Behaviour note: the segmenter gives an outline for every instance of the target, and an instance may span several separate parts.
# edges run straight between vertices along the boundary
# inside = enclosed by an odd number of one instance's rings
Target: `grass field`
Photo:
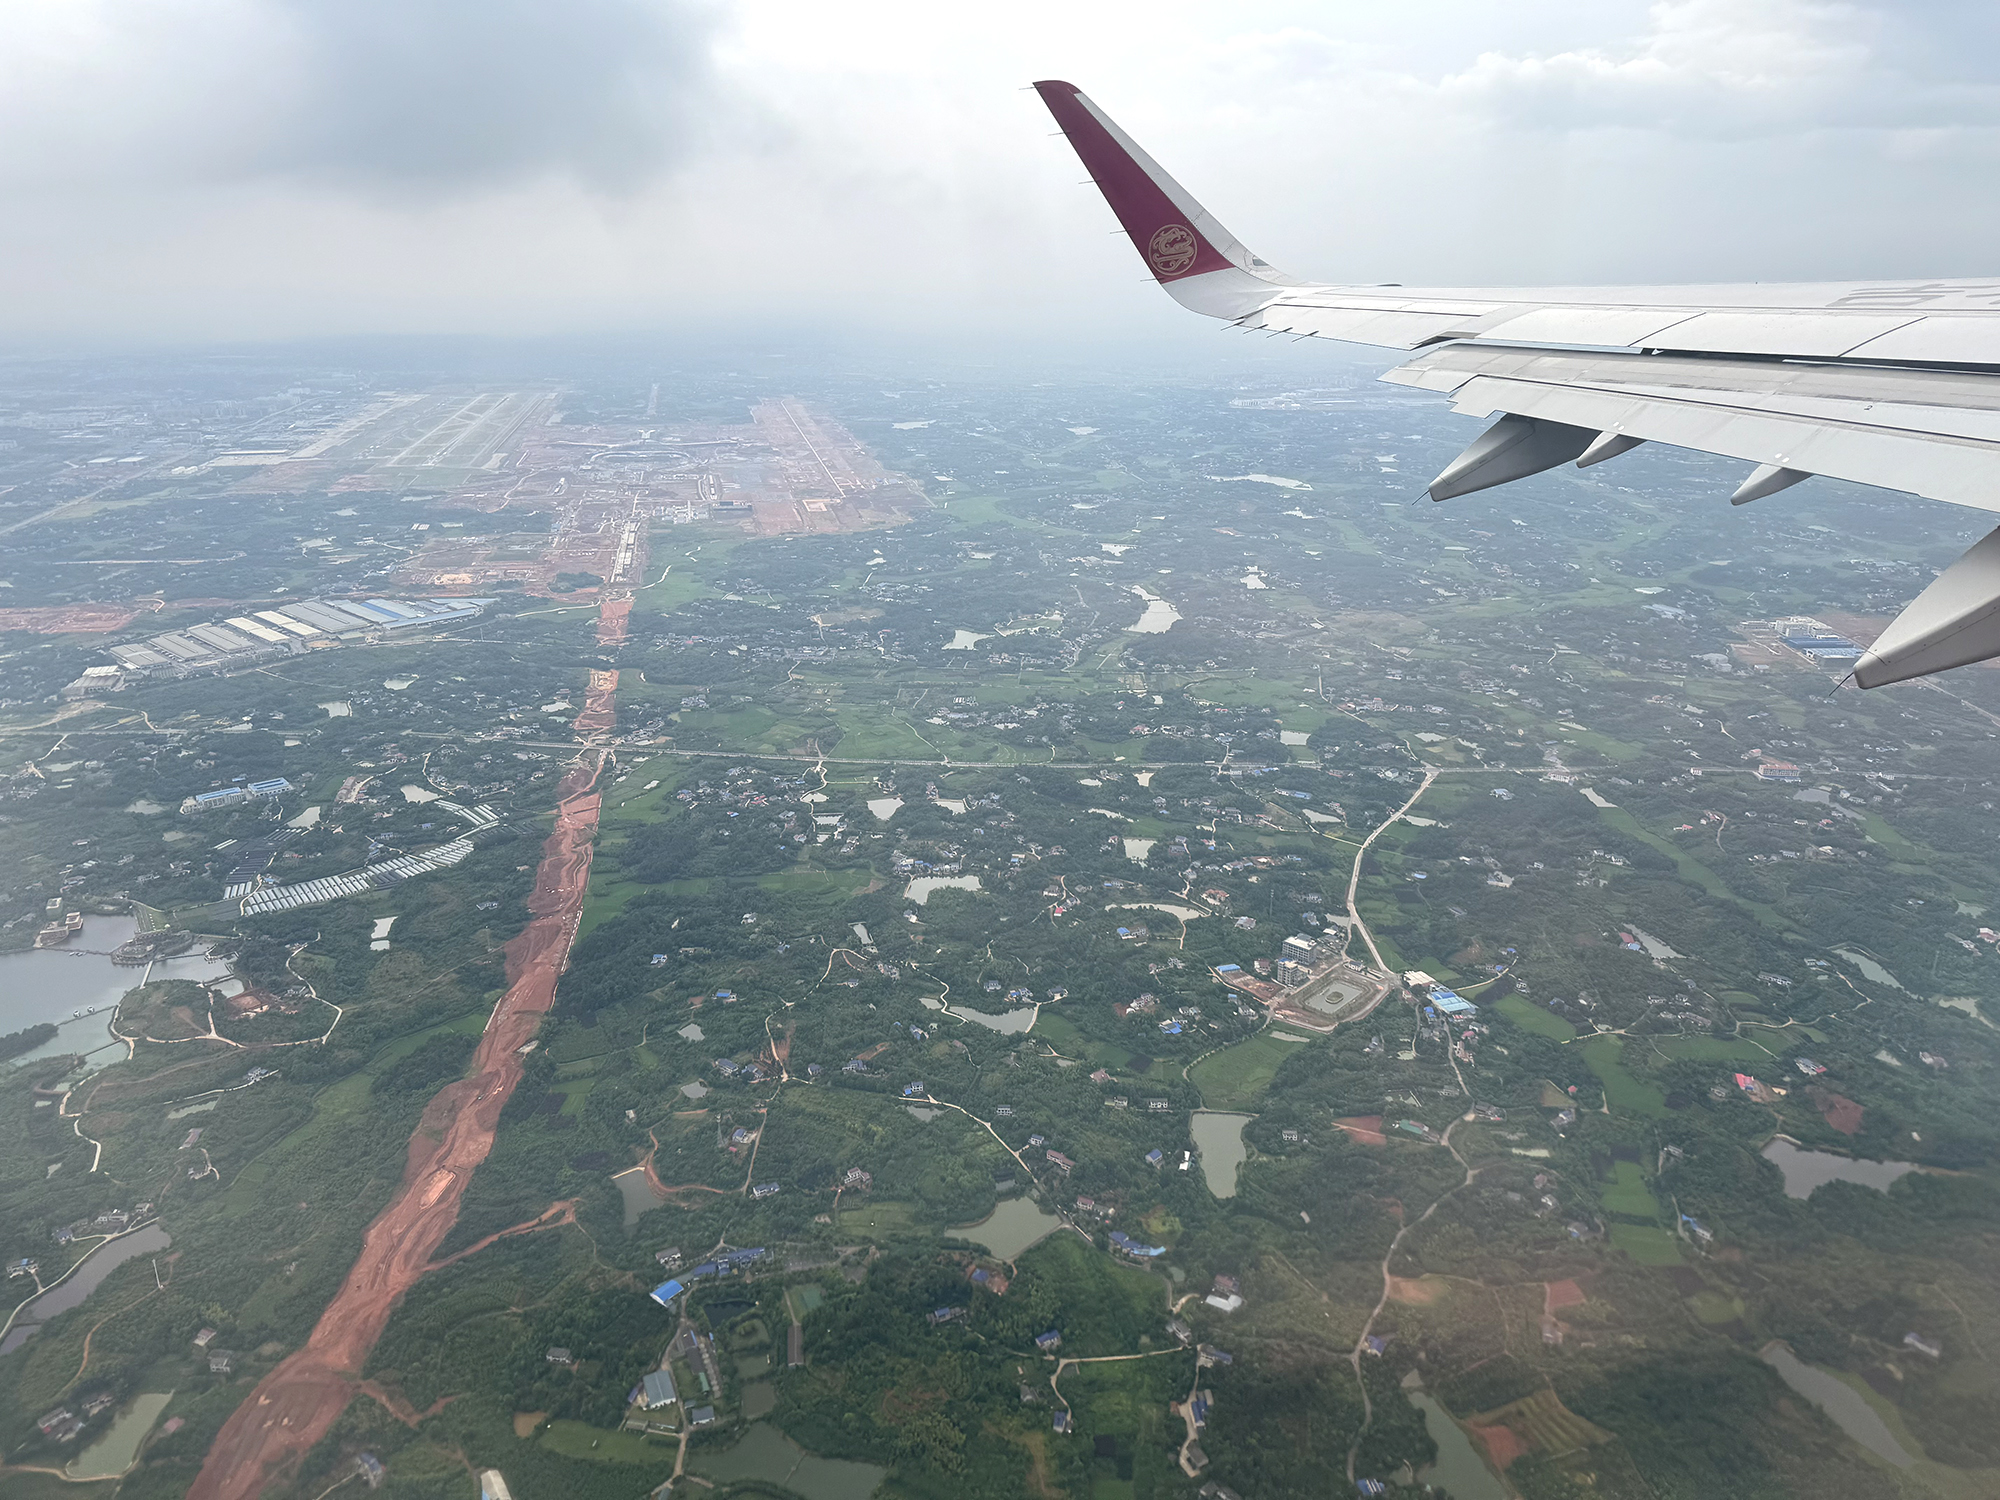
[[[1614,1179],[1600,1188],[1601,1203],[1607,1212],[1643,1217],[1657,1217],[1661,1207],[1645,1183],[1643,1172],[1637,1163],[1621,1161],[1614,1163]]]
[[[1745,1309],[1742,1300],[1712,1289],[1699,1292],[1687,1299],[1689,1306],[1699,1321],[1708,1325],[1716,1325],[1730,1322],[1742,1315]]]
[[[1523,1029],[1537,1035],[1564,1042],[1574,1039],[1579,1034],[1573,1025],[1535,1006],[1522,996],[1510,994],[1495,1002],[1493,1008]]]
[[[895,1239],[933,1232],[936,1226],[921,1222],[911,1204],[896,1202],[870,1202],[855,1208],[843,1208],[836,1225],[840,1232],[870,1239]]]
[[[1281,1042],[1266,1032],[1206,1057],[1190,1071],[1189,1078],[1201,1089],[1204,1104],[1211,1109],[1244,1109],[1253,1106],[1270,1084],[1282,1062],[1304,1050],[1298,1043]]]
[[[565,1456],[604,1462],[653,1465],[671,1462],[673,1449],[636,1433],[601,1429],[573,1420],[558,1420],[549,1424],[541,1439],[544,1445]]]
[[[1773,1054],[1767,1049],[1745,1038],[1691,1036],[1659,1039],[1651,1044],[1658,1053],[1671,1059],[1719,1062],[1768,1060]]]
[[[1664,1095],[1658,1088],[1633,1076],[1623,1068],[1621,1057],[1624,1044],[1620,1037],[1600,1036],[1585,1042],[1582,1048],[1586,1064],[1604,1085],[1607,1100],[1613,1110],[1652,1117],[1664,1117],[1666,1110]]]
[[[1659,1227],[1614,1223],[1609,1226],[1609,1235],[1613,1247],[1624,1252],[1634,1261],[1643,1265],[1672,1265],[1681,1263],[1683,1258],[1678,1243],[1668,1230]]]

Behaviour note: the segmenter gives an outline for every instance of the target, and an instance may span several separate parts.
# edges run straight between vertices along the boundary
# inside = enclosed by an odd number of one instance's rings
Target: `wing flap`
[[[1990,511],[2000,511],[2000,376],[1723,360],[1686,360],[1625,354],[1560,353],[1456,344],[1424,354],[1384,376],[1384,380],[1448,393],[1458,411],[1480,416],[1507,413],[1890,488]]]

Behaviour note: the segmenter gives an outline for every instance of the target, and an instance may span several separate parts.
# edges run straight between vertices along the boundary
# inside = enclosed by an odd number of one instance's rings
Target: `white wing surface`
[[[1591,465],[1652,441],[1740,459],[1754,466],[1732,499],[1740,505],[1821,474],[2000,513],[2000,279],[1594,288],[1417,288],[1303,283],[1252,254],[1073,85],[1048,80],[1035,85],[1155,278],[1183,307],[1245,327],[1422,352],[1382,378],[1448,395],[1459,412],[1500,419],[1431,483],[1432,498],[1444,500],[1570,462]],[[1853,677],[1869,688],[2000,656],[2000,528],[1923,592],[1860,659]]]

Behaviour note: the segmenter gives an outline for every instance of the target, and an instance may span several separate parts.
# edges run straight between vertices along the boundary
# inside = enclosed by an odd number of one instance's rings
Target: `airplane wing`
[[[1596,288],[1416,288],[1305,283],[1256,257],[1072,84],[1047,80],[1034,85],[1155,278],[1183,307],[1239,326],[1420,352],[1381,378],[1447,395],[1460,413],[1500,418],[1430,484],[1431,498],[1441,501],[1572,462],[1588,467],[1650,441],[1732,457],[1754,466],[1731,500],[1744,504],[1821,474],[2000,513],[2000,279]],[[2000,528],[1947,569],[1866,651],[1852,673],[1860,687],[1874,687],[2000,656]]]

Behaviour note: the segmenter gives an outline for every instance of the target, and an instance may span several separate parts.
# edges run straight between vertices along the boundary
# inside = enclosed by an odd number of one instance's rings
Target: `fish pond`
[[[698,1450],[688,1463],[691,1472],[720,1485],[756,1483],[780,1487],[810,1500],[868,1500],[888,1473],[882,1466],[821,1458],[807,1452],[768,1422],[755,1422],[732,1447],[720,1450]]]
[[[982,1246],[1001,1259],[1011,1261],[1059,1227],[1063,1221],[1029,1198],[1017,1197],[1003,1200],[986,1219],[975,1224],[950,1230],[953,1235]]]

